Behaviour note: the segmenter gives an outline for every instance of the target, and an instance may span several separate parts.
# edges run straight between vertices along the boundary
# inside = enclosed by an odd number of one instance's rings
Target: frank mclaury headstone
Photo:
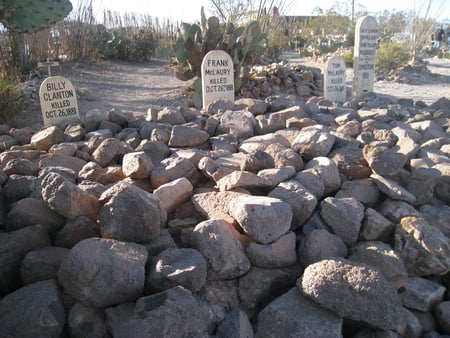
[[[375,74],[375,67],[378,33],[378,25],[376,19],[371,16],[365,16],[358,19],[356,26],[355,36],[354,57],[354,72],[353,95],[355,97],[360,95],[366,92],[373,91]]]
[[[338,56],[333,56],[326,63],[323,71],[324,75],[324,97],[329,100],[333,102],[342,103],[346,101],[346,68],[345,63],[342,57]]]
[[[40,101],[44,124],[44,126],[56,125],[63,121],[75,118],[80,118],[75,88],[74,87],[70,80],[60,76],[53,76],[55,77],[50,77],[44,80],[40,87]]]
[[[218,99],[225,99],[234,102],[234,71],[233,62],[229,54],[221,50],[214,50],[207,53],[204,58],[201,65],[202,79],[203,108],[205,108],[212,102]]]

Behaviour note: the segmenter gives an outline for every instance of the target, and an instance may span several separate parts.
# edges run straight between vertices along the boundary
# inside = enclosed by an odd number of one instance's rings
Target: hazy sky
[[[121,12],[137,12],[163,18],[169,18],[191,22],[199,20],[201,7],[204,6],[208,16],[209,0],[120,0],[93,0],[94,8],[96,12],[101,13],[103,9],[109,9]],[[450,21],[450,0],[355,0],[355,4],[356,10],[359,4],[365,6],[370,13],[373,13],[384,10],[415,10],[420,13],[425,13],[425,4],[433,3],[429,16],[441,20]],[[315,1],[293,0],[285,0],[285,3],[290,4],[288,14],[291,15],[310,15],[316,6],[325,10],[332,7],[336,0],[321,0]],[[79,2],[86,3],[90,0],[70,0],[76,9]],[[351,4],[351,0],[341,1],[339,3],[346,3]]]

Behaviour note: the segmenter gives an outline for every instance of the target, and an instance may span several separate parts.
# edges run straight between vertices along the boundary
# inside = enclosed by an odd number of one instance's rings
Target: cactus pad
[[[70,13],[72,9],[72,3],[68,0],[2,0],[0,3],[0,8],[3,8],[0,12],[0,21],[8,28],[14,31],[21,32],[33,32],[38,31],[47,27],[62,19]]]

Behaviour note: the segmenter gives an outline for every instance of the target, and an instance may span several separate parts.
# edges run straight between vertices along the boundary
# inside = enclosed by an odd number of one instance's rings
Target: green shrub
[[[378,68],[385,69],[389,70],[398,68],[404,65],[409,61],[410,57],[407,47],[403,44],[395,42],[387,42],[385,43],[381,43],[377,51],[376,56],[376,65]]]
[[[343,57],[342,55],[345,65],[348,67],[353,67],[353,65],[354,57],[353,52],[350,52],[343,54]]]
[[[26,98],[24,97],[20,88],[8,80],[4,78],[0,78],[0,123],[5,124],[13,124],[15,116],[24,106],[26,102]]]
[[[157,42],[151,30],[147,29],[141,29],[133,36],[131,46],[131,55],[132,61],[137,61],[141,62],[150,61],[153,56],[154,56]]]

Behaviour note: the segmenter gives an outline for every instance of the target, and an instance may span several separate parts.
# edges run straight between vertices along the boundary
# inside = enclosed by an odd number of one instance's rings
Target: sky
[[[210,2],[206,0],[113,0],[92,0],[95,13],[102,13],[104,8],[120,12],[136,12],[162,18],[168,18],[181,21],[192,22],[199,20],[201,7],[204,6],[207,16],[209,16],[208,10]],[[385,10],[415,10],[419,13],[425,13],[425,4],[431,1],[432,5],[429,16],[440,21],[450,22],[450,0],[362,0],[355,0],[355,10],[358,11],[358,5],[365,6],[370,15]],[[285,4],[292,4],[288,8],[287,15],[311,15],[315,7],[319,7],[325,10],[330,9],[337,0],[318,0],[314,1],[294,0],[285,0]],[[75,9],[80,2],[85,3],[90,0],[71,0]],[[341,1],[339,3],[346,3],[351,4],[351,0]]]

